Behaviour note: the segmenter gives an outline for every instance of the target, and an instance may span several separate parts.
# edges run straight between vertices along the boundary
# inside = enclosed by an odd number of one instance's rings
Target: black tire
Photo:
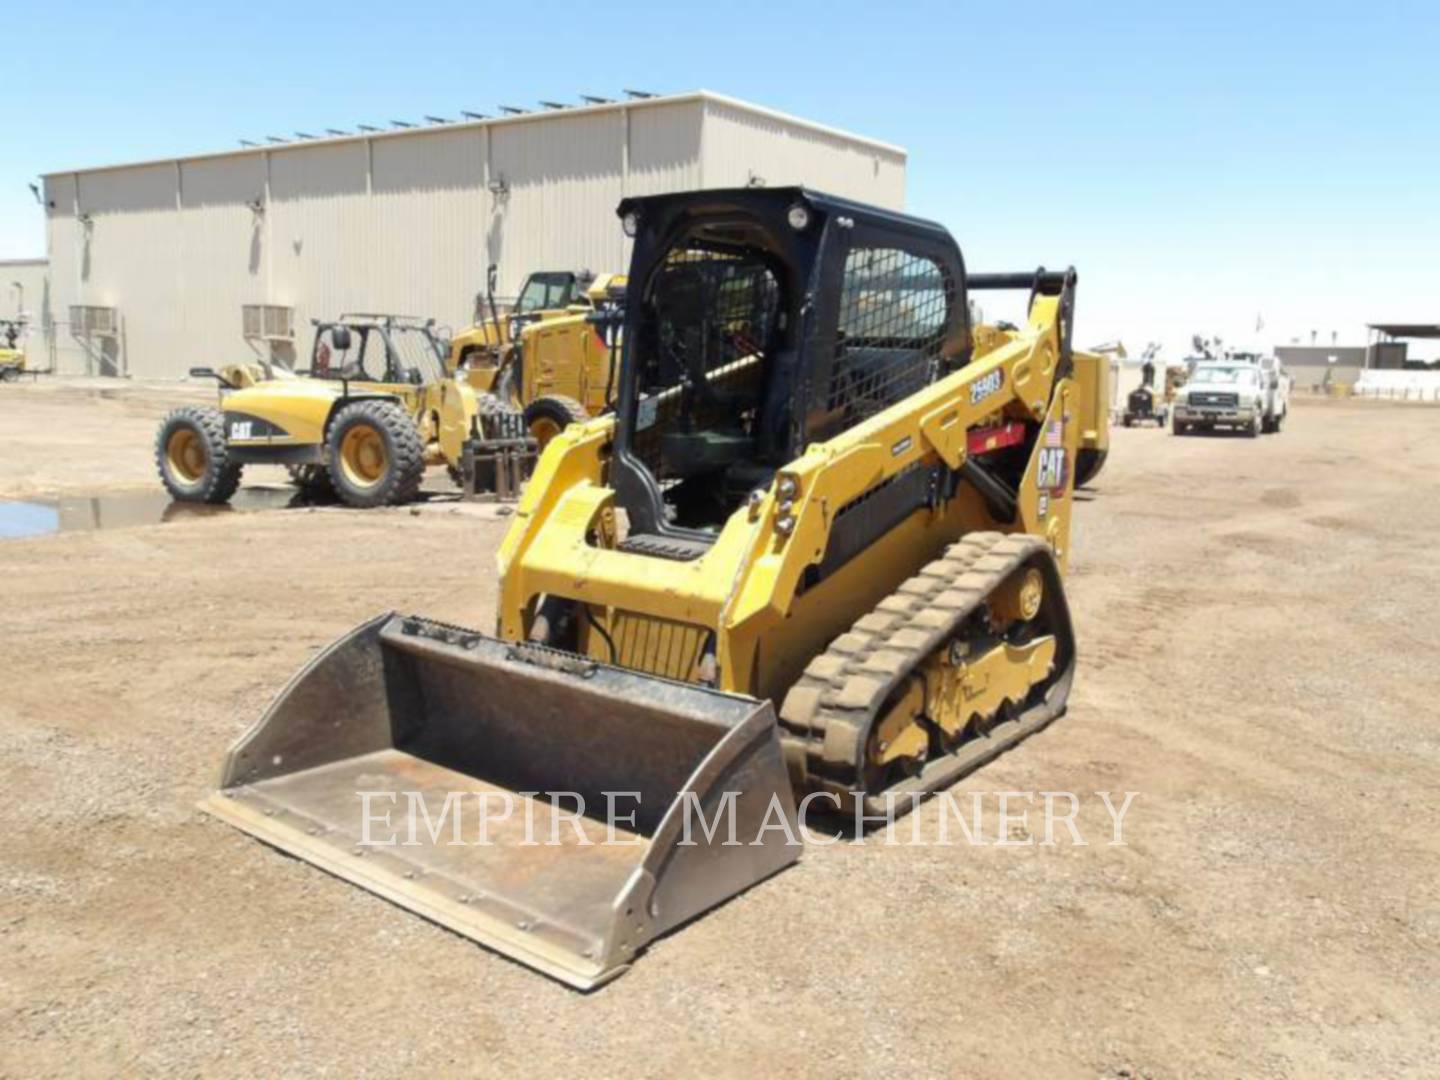
[[[1101,471],[1108,456],[1108,449],[1104,450],[1088,448],[1081,448],[1077,453],[1075,487],[1081,487],[1091,482]]]
[[[333,496],[335,492],[333,481],[325,464],[305,464],[303,465],[286,465],[291,484],[308,496],[319,497]]]
[[[7,366],[0,369],[0,381],[6,382],[19,380],[21,375],[21,369],[17,366]]]
[[[1123,426],[1127,428],[1131,427],[1133,424],[1133,417],[1128,413],[1123,416],[1122,421]]]
[[[1187,434],[1189,429],[1188,425],[1176,419],[1171,426],[1172,434],[1177,437]]]
[[[424,472],[424,449],[412,418],[393,401],[365,400],[346,405],[336,415],[327,434],[327,469],[336,494],[347,505],[363,508],[402,504],[414,500],[418,495]]]
[[[1242,430],[1244,434],[1247,438],[1257,438],[1265,428],[1265,421],[1263,416],[1258,416]]]
[[[562,396],[544,396],[536,399],[524,408],[523,415],[525,425],[537,439],[542,450],[551,438],[573,423],[582,423],[590,418],[583,405],[573,399]]]
[[[228,502],[238,488],[243,466],[229,460],[222,413],[217,408],[188,406],[175,409],[162,422],[156,439],[155,459],[162,483],[171,496],[178,501],[220,504]]]

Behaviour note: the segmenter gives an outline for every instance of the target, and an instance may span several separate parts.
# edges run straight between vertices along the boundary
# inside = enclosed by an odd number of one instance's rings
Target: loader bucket
[[[389,614],[359,627],[315,657],[227,755],[220,787],[202,806],[243,831],[579,989],[591,989],[622,973],[646,943],[798,859],[794,803],[770,703],[662,680],[534,646],[518,646],[426,620]]]

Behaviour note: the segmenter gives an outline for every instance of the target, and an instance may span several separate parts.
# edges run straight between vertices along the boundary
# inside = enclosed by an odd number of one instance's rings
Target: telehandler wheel
[[[175,500],[219,504],[227,502],[239,486],[243,465],[229,461],[222,413],[214,407],[187,407],[172,410],[162,423],[156,439],[155,459],[163,485]]]
[[[363,508],[401,504],[413,500],[418,494],[424,471],[424,449],[412,419],[400,406],[391,401],[368,400],[353,403],[341,409],[332,423],[327,438],[329,476],[340,499],[351,507]]]
[[[525,407],[523,414],[524,421],[532,436],[536,438],[541,450],[556,436],[572,423],[581,423],[591,418],[582,404],[570,398],[561,396],[548,396],[537,398]]]

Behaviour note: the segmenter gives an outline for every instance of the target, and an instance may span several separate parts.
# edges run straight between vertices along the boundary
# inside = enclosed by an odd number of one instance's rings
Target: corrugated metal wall
[[[232,154],[47,177],[48,232],[61,371],[115,371],[143,378],[179,377],[191,366],[245,358],[258,348],[241,336],[241,305],[267,303],[295,309],[295,348],[303,362],[310,346],[309,320],[351,311],[388,311],[431,316],[454,329],[468,324],[489,263],[499,264],[501,295],[512,295],[534,268],[623,270],[629,250],[613,212],[622,195],[744,184],[751,169],[772,184],[801,182],[891,206],[903,205],[904,155],[805,127],[700,94],[676,99],[365,138],[288,145]],[[115,343],[78,339],[63,323],[72,304],[116,307],[122,332]]]
[[[895,148],[859,141],[824,129],[798,124],[784,118],[722,100],[706,100],[703,170],[705,187],[745,186],[755,176],[767,186],[802,185],[833,194],[852,197],[900,211],[905,207],[905,153]]]
[[[38,326],[49,309],[48,264],[44,259],[31,259],[11,260],[0,260],[0,318],[12,319],[24,314],[34,324]]]

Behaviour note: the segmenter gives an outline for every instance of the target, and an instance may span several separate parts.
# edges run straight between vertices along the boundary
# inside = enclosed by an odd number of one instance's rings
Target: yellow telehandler
[[[164,417],[156,436],[155,461],[162,484],[177,501],[224,503],[237,491],[245,464],[285,465],[299,486],[329,488],[347,505],[362,508],[401,504],[417,497],[427,466],[444,465],[467,494],[515,495],[537,452],[518,411],[444,372],[444,348],[431,320],[393,314],[344,314],[334,321],[317,321],[309,371],[297,375],[275,365],[244,364],[191,369],[191,376],[214,378],[221,388],[217,407],[182,406]]]
[[[956,780],[1063,714],[1073,677],[1076,649],[1063,588],[1079,428],[1071,342],[1075,273],[968,274],[952,236],[937,224],[799,188],[706,191],[625,199],[618,212],[634,243],[615,411],[560,432],[543,452],[499,552],[500,589],[494,636],[412,615],[380,614],[317,655],[230,752],[208,810],[253,835],[580,989],[616,977],[651,940],[794,862],[806,813],[888,814]],[[987,289],[1029,289],[1028,323],[1001,342],[970,324],[968,294]]]

